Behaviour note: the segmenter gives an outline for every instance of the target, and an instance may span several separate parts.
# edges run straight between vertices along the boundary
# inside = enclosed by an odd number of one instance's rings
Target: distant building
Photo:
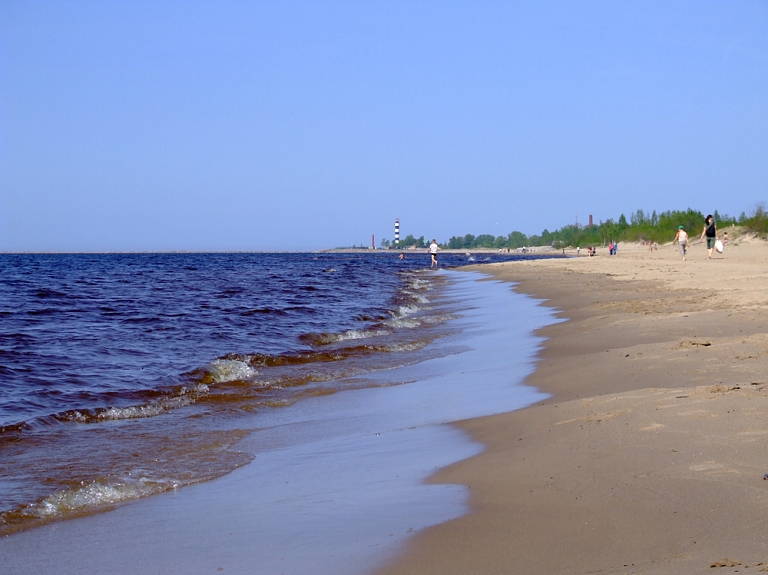
[[[394,228],[394,240],[395,247],[396,249],[399,245],[400,231],[400,227],[399,220],[398,218],[395,219]]]

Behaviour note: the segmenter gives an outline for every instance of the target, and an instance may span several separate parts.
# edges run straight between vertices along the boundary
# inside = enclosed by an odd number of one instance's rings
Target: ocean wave
[[[410,289],[419,291],[428,289],[431,285],[431,282],[428,280],[422,279],[418,277],[410,277],[408,283]]]
[[[0,413],[0,451],[8,455],[7,470],[23,489],[12,489],[2,509],[27,507],[23,527],[174,488],[173,478],[186,483],[208,477],[211,467],[224,473],[233,467],[203,445],[218,425],[253,427],[251,417],[268,406],[283,407],[306,397],[372,384],[365,375],[432,355],[418,351],[442,332],[430,325],[441,309],[441,275],[344,256],[324,256],[319,263],[306,262],[307,255],[133,256],[77,258],[76,265],[58,265],[75,257],[63,256],[46,264],[43,277],[28,262],[23,297],[9,301],[6,335],[0,335],[5,352],[0,373],[11,380]],[[31,291],[46,285],[67,285],[67,294],[50,290]],[[108,474],[139,469],[145,474],[116,478]],[[62,319],[60,324],[33,317],[29,311]],[[159,444],[171,451],[160,457]],[[4,518],[0,513],[0,537]]]
[[[174,394],[147,403],[123,407],[111,407],[93,410],[70,410],[53,416],[57,421],[76,423],[96,423],[104,421],[114,421],[149,418],[195,403],[203,395],[209,393],[209,386],[200,382],[193,385],[180,387]]]
[[[236,361],[246,364],[252,368],[257,367],[262,368],[309,364],[319,362],[330,362],[342,360],[345,356],[341,353],[335,351],[317,351],[281,354],[276,355],[268,354],[228,354],[219,360]],[[301,335],[300,340],[308,344],[313,345],[320,343],[327,334],[310,333]],[[210,374],[203,378],[206,382],[210,380],[211,376]]]
[[[130,500],[148,496],[181,486],[182,482],[171,479],[155,479],[147,477],[135,478],[128,476],[117,478],[109,478],[82,484],[76,487],[55,492],[36,503],[22,509],[20,514],[40,518],[48,518],[55,517],[92,510]]]
[[[422,349],[430,342],[424,341],[415,342],[396,344],[380,347],[381,351],[392,352],[398,352],[417,351]]]
[[[379,330],[350,330],[339,335],[338,341],[352,340],[369,338],[374,337],[378,337],[388,335],[390,332],[387,330],[377,329]]]
[[[247,380],[256,376],[259,372],[252,368],[247,362],[234,359],[217,359],[212,362],[209,371],[213,382],[217,383],[221,383],[238,380]]]
[[[314,340],[317,344],[324,345],[344,341],[364,339],[388,335],[390,333],[388,330],[377,329],[373,330],[349,330],[343,333],[335,334],[336,333],[320,334],[315,334],[318,336]]]
[[[418,313],[421,309],[418,305],[414,304],[403,304],[405,305],[400,305],[392,312],[392,316],[396,319],[404,317]]]
[[[385,322],[388,325],[394,328],[406,328],[410,329],[415,328],[421,325],[421,321],[414,319],[407,319],[402,317],[400,318],[394,318]]]
[[[439,315],[426,316],[421,318],[421,321],[425,324],[436,324],[443,323],[450,320],[458,319],[461,316],[454,314],[437,314]]]
[[[183,387],[177,396],[163,398],[154,402],[148,404],[121,408],[109,408],[96,414],[96,419],[103,421],[111,421],[146,418],[156,416],[171,410],[176,409],[190,405],[196,402],[200,395],[208,393],[209,389],[207,385],[203,384],[198,384],[190,388]]]

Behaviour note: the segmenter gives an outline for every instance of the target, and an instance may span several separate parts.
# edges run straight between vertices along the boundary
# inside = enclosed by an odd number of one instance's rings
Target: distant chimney
[[[591,228],[593,225],[593,217],[590,213],[589,218],[589,227]]]

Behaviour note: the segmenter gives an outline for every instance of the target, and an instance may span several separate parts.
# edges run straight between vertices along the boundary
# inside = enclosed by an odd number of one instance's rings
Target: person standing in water
[[[686,250],[688,242],[688,235],[685,231],[683,226],[681,225],[678,230],[675,239],[678,243],[678,248],[682,257],[682,261],[686,261]]]
[[[715,246],[716,241],[719,239],[717,234],[716,225],[712,215],[708,215],[706,218],[704,227],[701,236],[700,241],[703,241],[706,235],[707,241],[707,247],[708,259],[712,259],[712,252]]]
[[[431,258],[431,264],[430,269],[435,267],[438,265],[437,258],[437,254],[439,247],[435,239],[433,239],[430,245],[429,250]]]

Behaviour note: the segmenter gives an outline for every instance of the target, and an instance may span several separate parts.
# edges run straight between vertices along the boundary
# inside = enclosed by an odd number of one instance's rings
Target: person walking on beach
[[[706,217],[704,227],[701,236],[700,241],[703,241],[706,235],[707,241],[707,247],[708,259],[712,259],[712,252],[715,247],[715,242],[719,239],[717,233],[716,224],[711,214]]]
[[[439,247],[435,239],[433,239],[431,243],[429,248],[429,252],[431,257],[431,263],[430,270],[438,265],[437,258],[437,253],[440,248]]]
[[[682,257],[682,261],[686,261],[686,250],[688,242],[688,234],[684,231],[684,226],[680,225],[678,229],[675,239],[678,243],[678,248]]]

